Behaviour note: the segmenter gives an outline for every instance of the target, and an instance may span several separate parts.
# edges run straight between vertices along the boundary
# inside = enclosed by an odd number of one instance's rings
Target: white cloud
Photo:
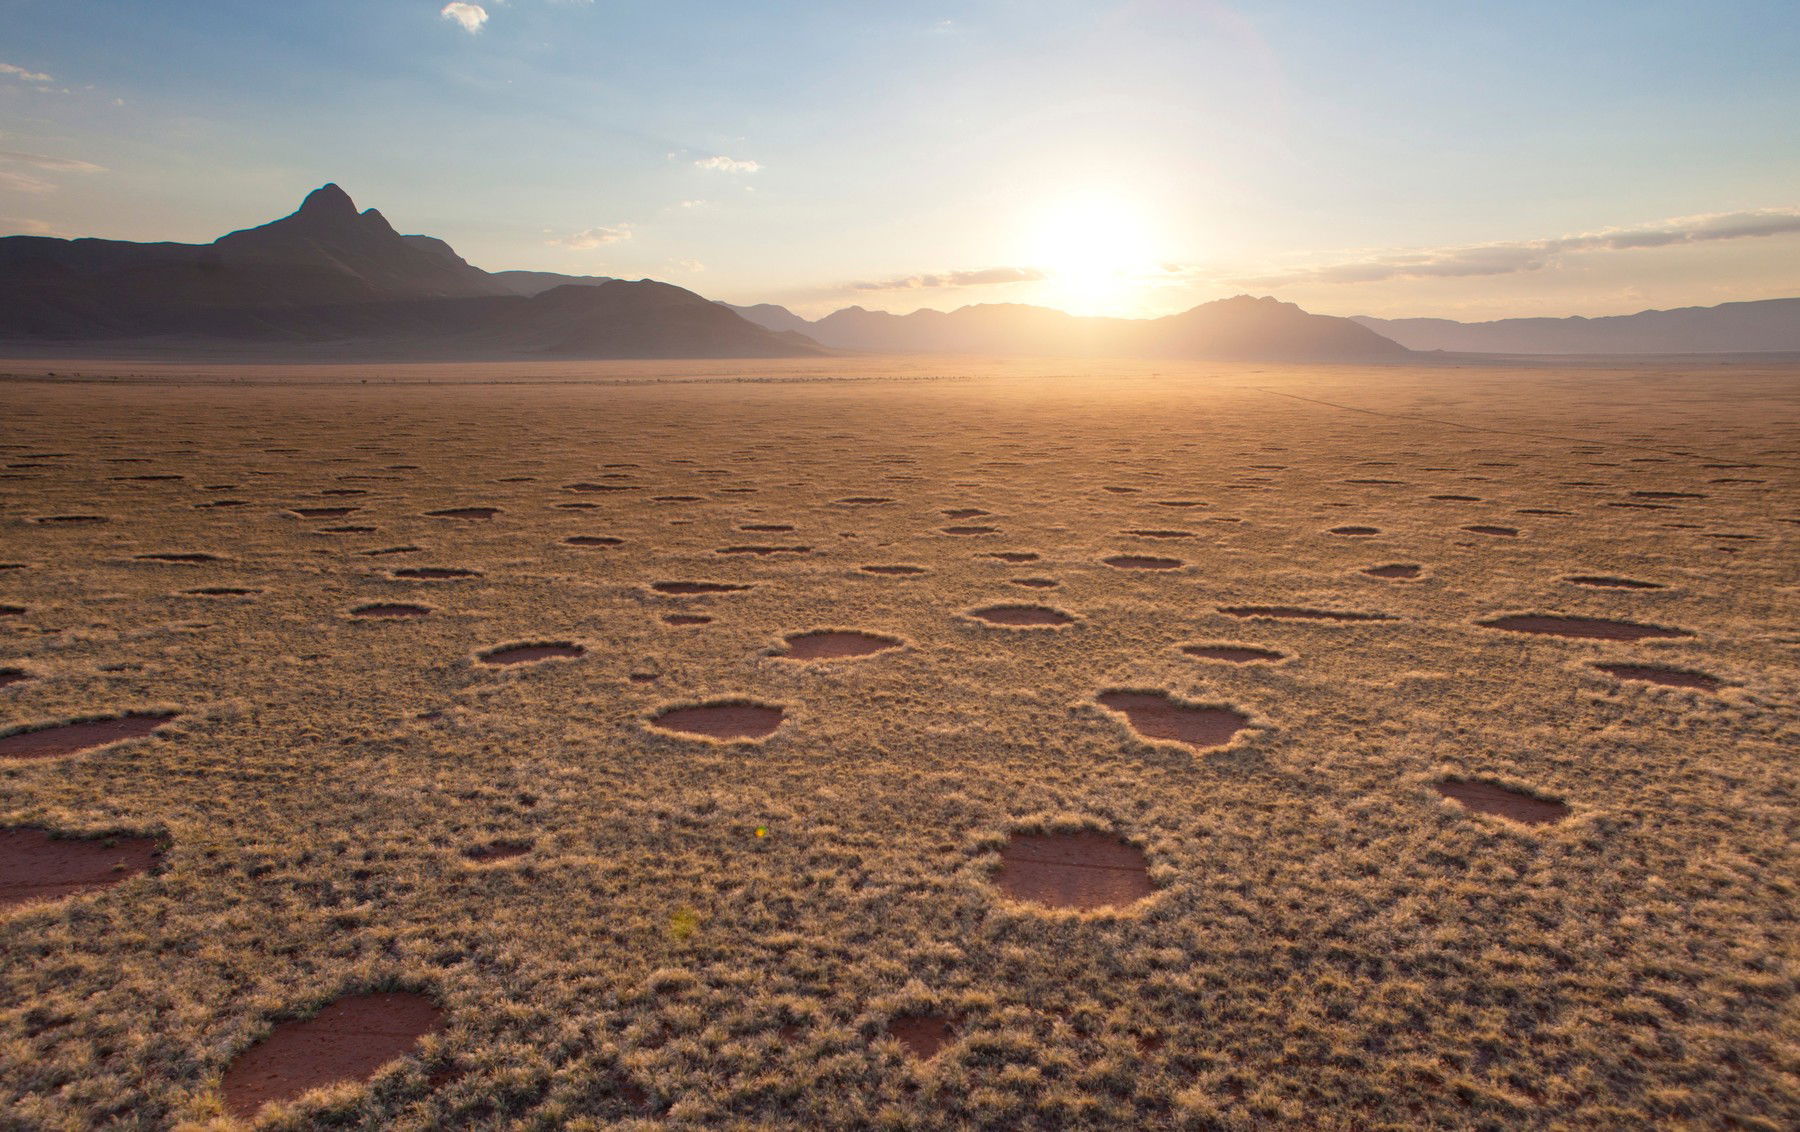
[[[55,187],[52,183],[29,175],[0,170],[0,190],[37,194],[52,192]]]
[[[44,83],[54,81],[51,75],[46,73],[36,72],[8,63],[0,63],[0,76],[14,79],[25,82]]]
[[[464,30],[472,34],[476,33],[488,19],[488,14],[485,8],[480,5],[459,0],[453,0],[441,9],[440,16],[458,23]]]
[[[1236,279],[1237,283],[1255,286],[1283,286],[1298,283],[1358,283],[1408,279],[1492,276],[1536,271],[1557,265],[1567,255],[1623,251],[1800,233],[1800,206],[1698,215],[1555,238],[1379,253],[1272,274]]]
[[[1025,267],[992,267],[994,268],[914,275],[878,281],[853,282],[848,289],[854,291],[890,291],[947,288],[1041,281],[1047,278],[1047,273],[1040,269]]]
[[[630,239],[632,235],[629,225],[622,224],[611,227],[594,227],[564,236],[556,237],[546,241],[548,245],[580,250],[590,250],[601,246],[620,242]]]
[[[0,161],[28,165],[39,169],[58,172],[89,173],[105,172],[103,167],[92,163],[75,159],[61,158],[24,152],[0,150]]]
[[[49,222],[28,218],[9,218],[0,218],[0,231],[10,230],[17,233],[38,236],[46,236],[57,235],[56,230]]]
[[[691,273],[705,272],[706,268],[704,264],[692,259],[680,259],[672,261],[672,266],[681,271]]]
[[[694,161],[695,166],[702,169],[732,173],[756,173],[762,168],[759,162],[752,160],[741,160],[722,155],[714,155]]]

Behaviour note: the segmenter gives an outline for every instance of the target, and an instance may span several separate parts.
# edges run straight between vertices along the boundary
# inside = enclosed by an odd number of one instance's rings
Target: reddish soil
[[[427,607],[405,603],[376,603],[356,607],[351,610],[352,616],[379,618],[411,618],[427,616],[431,611]]]
[[[962,519],[989,516],[991,512],[978,508],[943,509],[940,513],[951,519]]]
[[[315,507],[311,508],[292,508],[292,513],[305,518],[333,518],[344,517],[361,509],[356,507]]]
[[[1480,622],[1482,626],[1507,631],[1585,639],[1628,641],[1650,638],[1677,638],[1694,636],[1690,631],[1612,620],[1574,617],[1536,615],[1516,615]]]
[[[876,575],[889,576],[916,576],[927,572],[926,568],[912,565],[866,565],[859,568],[862,572]]]
[[[1220,612],[1236,617],[1245,618],[1263,617],[1267,618],[1350,622],[1395,620],[1393,615],[1326,610],[1281,606],[1233,606],[1220,608]]]
[[[583,535],[570,537],[564,540],[565,544],[582,547],[610,547],[622,545],[624,540],[620,538],[609,536],[592,536]]]
[[[1102,560],[1106,565],[1123,570],[1171,570],[1180,568],[1183,564],[1181,560],[1171,558],[1135,555],[1115,555]]]
[[[1193,532],[1173,529],[1130,529],[1123,532],[1137,537],[1155,539],[1177,539],[1193,537]]]
[[[479,655],[479,663],[500,666],[535,662],[553,658],[578,658],[584,655],[586,650],[580,646],[564,642],[517,645],[501,648]]]
[[[1643,681],[1662,685],[1712,691],[1723,685],[1720,679],[1703,673],[1652,666],[1625,664],[1598,664],[1593,667],[1621,679]]]
[[[1499,815],[1526,824],[1544,824],[1562,819],[1570,813],[1570,808],[1562,802],[1548,800],[1489,783],[1465,781],[1446,781],[1434,784],[1434,788],[1442,795],[1453,799],[1474,811]]]
[[[1481,502],[1480,498],[1466,495],[1448,494],[1440,494],[1430,496],[1432,500],[1447,501],[1472,502]]]
[[[467,847],[463,851],[463,856],[470,861],[482,863],[513,859],[528,853],[532,847],[531,842],[511,840],[495,840],[486,844]]]
[[[796,546],[732,546],[718,549],[715,553],[722,555],[752,555],[761,557],[779,554],[802,554],[811,553],[811,546],[794,545]]]
[[[971,611],[970,616],[998,625],[1017,627],[1045,627],[1065,625],[1076,620],[1071,615],[1048,607],[1017,605],[997,605]]]
[[[213,597],[244,596],[258,594],[261,590],[249,588],[227,587],[203,587],[184,591],[188,595]]]
[[[1418,564],[1389,564],[1368,568],[1361,572],[1366,575],[1378,578],[1389,579],[1412,579],[1420,576],[1422,569]]]
[[[474,569],[438,567],[407,567],[393,571],[394,576],[398,578],[421,580],[452,580],[479,576],[479,572]]]
[[[168,552],[160,553],[141,554],[136,556],[138,560],[191,564],[216,562],[221,560],[218,556],[206,553],[188,552]]]
[[[132,713],[117,717],[15,731],[0,737],[0,758],[35,759],[65,756],[120,741],[147,736],[175,717],[176,712]]]
[[[1010,580],[1012,584],[1027,588],[1042,589],[1055,588],[1061,584],[1053,578],[1030,577],[1028,578],[1016,578]]]
[[[672,626],[694,626],[708,624],[714,620],[711,616],[699,614],[691,614],[671,613],[663,616],[661,620]]]
[[[462,507],[430,511],[425,514],[429,517],[463,520],[489,520],[501,509],[493,507]]]
[[[1379,534],[1378,528],[1363,526],[1341,526],[1329,529],[1328,533],[1343,536],[1353,536],[1364,537]]]
[[[858,496],[840,498],[834,502],[839,504],[850,505],[879,505],[895,502],[891,497]]]
[[[1228,744],[1236,732],[1248,725],[1248,717],[1232,709],[1183,705],[1166,694],[1123,691],[1110,691],[1097,696],[1097,702],[1110,710],[1124,714],[1134,732],[1144,739],[1175,741],[1199,750]]]
[[[651,588],[658,593],[673,595],[692,595],[722,593],[743,591],[752,588],[748,584],[684,581],[659,581],[651,584]]]
[[[1462,529],[1473,533],[1478,533],[1498,537],[1516,537],[1518,533],[1517,529],[1509,527],[1477,524],[1463,527]]]
[[[308,1019],[280,1022],[268,1036],[239,1056],[226,1071],[221,1084],[227,1111],[243,1120],[255,1115],[267,1102],[291,1100],[311,1089],[341,1081],[368,1081],[386,1064],[412,1051],[421,1037],[441,1030],[445,1014],[425,996],[409,993],[376,993],[343,996]]]
[[[101,838],[58,838],[42,828],[0,828],[0,909],[35,900],[61,898],[87,889],[110,886],[147,870],[155,864],[159,851],[155,838],[124,836]]]
[[[1195,658],[1241,664],[1285,660],[1285,654],[1275,650],[1246,646],[1218,645],[1183,645],[1180,651]]]
[[[903,642],[897,639],[861,632],[821,631],[791,635],[786,638],[789,648],[783,657],[795,660],[828,660],[861,657],[899,647]]]
[[[1667,587],[1662,584],[1609,576],[1582,576],[1567,576],[1564,581],[1574,584],[1600,588],[1616,588],[1646,590],[1662,589]]]
[[[984,556],[1015,564],[1040,560],[1040,555],[1033,552],[993,552]]]
[[[1151,895],[1154,891],[1147,874],[1147,860],[1142,851],[1112,834],[1088,830],[1073,833],[1013,834],[1001,852],[1001,866],[994,879],[998,887],[1013,899],[1058,908],[1092,909],[1128,906]]]
[[[704,705],[669,709],[659,713],[651,719],[652,725],[663,730],[689,735],[704,736],[727,741],[765,738],[780,726],[785,713],[782,708],[750,703],[715,703]]]
[[[907,1049],[909,1056],[919,1060],[930,1060],[954,1039],[954,1028],[961,1020],[921,1014],[908,1014],[895,1017],[887,1026],[887,1033],[895,1038]]]
[[[30,680],[32,676],[23,670],[15,668],[2,668],[0,672],[0,688]]]
[[[742,524],[738,529],[745,532],[764,533],[781,533],[790,532],[796,529],[793,524],[765,523]]]
[[[976,526],[952,526],[941,528],[942,533],[960,536],[968,536],[992,534],[999,533],[999,528],[988,526],[974,525]]]
[[[34,521],[41,524],[80,524],[103,523],[109,521],[106,517],[93,515],[60,515],[38,517]]]
[[[636,485],[614,484],[602,484],[586,482],[564,485],[565,490],[587,493],[596,492],[616,492],[640,490]]]

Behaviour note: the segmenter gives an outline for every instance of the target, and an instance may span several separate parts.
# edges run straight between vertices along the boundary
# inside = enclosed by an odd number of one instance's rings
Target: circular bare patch
[[[469,846],[463,850],[463,856],[470,861],[478,863],[489,863],[517,858],[529,852],[533,846],[530,841],[499,839],[482,844]]]
[[[651,723],[656,728],[685,736],[700,736],[726,741],[757,740],[774,733],[784,718],[784,708],[745,702],[716,702],[702,705],[665,709],[652,718]]]
[[[531,663],[556,658],[578,658],[584,655],[586,650],[582,647],[569,642],[544,642],[520,644],[501,647],[479,654],[478,659],[480,663],[499,666]]]
[[[1378,528],[1363,526],[1340,526],[1331,529],[1327,532],[1335,535],[1365,537],[1379,534]]]
[[[25,727],[0,735],[0,758],[35,759],[65,756],[125,740],[147,736],[176,716],[173,712],[131,713],[116,717],[56,725]]]
[[[1251,605],[1243,606],[1219,607],[1221,612],[1234,617],[1351,622],[1395,620],[1394,615],[1313,609],[1300,607]]]
[[[790,532],[796,529],[793,524],[769,523],[752,523],[740,525],[738,529],[745,532],[760,533],[781,533]]]
[[[1285,659],[1286,654],[1274,650],[1251,646],[1222,644],[1214,645],[1197,644],[1182,646],[1180,651],[1187,655],[1198,659],[1238,664],[1259,663],[1270,663]]]
[[[292,513],[305,518],[337,518],[346,516],[361,509],[356,507],[341,506],[339,507],[330,507],[292,508]]]
[[[1015,564],[1040,560],[1040,555],[1033,552],[992,552],[984,556]]]
[[[961,1020],[928,1014],[905,1014],[894,1017],[887,1025],[886,1032],[902,1044],[910,1057],[919,1060],[930,1060],[954,1039],[954,1029]]]
[[[1470,810],[1498,815],[1526,824],[1542,824],[1560,820],[1570,814],[1570,808],[1562,802],[1544,799],[1529,794],[1490,783],[1460,780],[1449,780],[1433,784],[1439,794],[1455,800]]]
[[[1667,588],[1663,584],[1610,576],[1580,575],[1565,577],[1563,580],[1572,584],[1598,588],[1616,588],[1640,590],[1651,590]]]
[[[136,555],[137,560],[187,564],[197,564],[221,561],[219,556],[207,553],[191,552],[160,552]]]
[[[1185,530],[1165,529],[1130,529],[1123,532],[1141,538],[1158,539],[1181,539],[1193,537],[1193,533]]]
[[[1101,560],[1106,564],[1117,569],[1140,570],[1171,570],[1180,568],[1184,563],[1178,559],[1152,556],[1130,555],[1116,555]]]
[[[882,576],[910,577],[926,573],[926,568],[917,565],[866,565],[859,568],[861,572]]]
[[[895,502],[891,497],[860,496],[853,496],[839,499],[833,502],[845,505],[879,505]]]
[[[1422,572],[1422,567],[1416,564],[1388,564],[1367,568],[1361,572],[1368,576],[1386,579],[1413,579],[1419,577]]]
[[[453,580],[480,576],[479,571],[463,568],[435,567],[407,567],[393,571],[393,576],[397,578],[416,580]]]
[[[0,829],[0,909],[36,900],[59,898],[89,889],[112,885],[152,868],[159,853],[157,840],[147,837],[63,838],[41,828],[24,827]]]
[[[226,1108],[238,1118],[249,1118],[269,1102],[291,1100],[314,1088],[343,1081],[369,1081],[382,1066],[412,1051],[422,1037],[443,1028],[444,1012],[425,996],[411,993],[376,993],[343,996],[309,1018],[280,1022],[269,1035],[235,1059],[221,1081]]]
[[[1480,533],[1486,535],[1498,537],[1516,537],[1520,532],[1515,528],[1491,525],[1476,524],[1463,527],[1462,529],[1474,533]]]
[[[1056,579],[1039,577],[1029,577],[1010,579],[1011,584],[1033,589],[1042,589],[1055,588],[1061,584]]]
[[[228,587],[202,587],[184,591],[187,595],[213,597],[223,597],[246,596],[261,593],[261,590],[252,588]]]
[[[444,509],[431,511],[424,513],[429,517],[463,520],[489,520],[496,514],[500,512],[500,508],[483,506]]]
[[[27,681],[32,678],[30,673],[18,668],[7,667],[0,669],[0,688]]]
[[[999,533],[999,528],[980,525],[968,525],[966,526],[949,526],[940,529],[943,533],[958,536],[973,536]]]
[[[895,638],[857,631],[815,631],[786,636],[788,651],[780,655],[787,659],[807,661],[845,659],[866,656],[900,647],[903,642]]]
[[[578,535],[570,537],[564,540],[564,544],[581,547],[612,547],[622,545],[624,540],[620,538],[609,536]]]
[[[428,607],[405,603],[375,603],[355,607],[350,611],[353,616],[376,618],[413,618],[426,616],[431,612]]]
[[[969,616],[1000,626],[1030,628],[1056,627],[1069,624],[1076,620],[1073,616],[1060,610],[1042,606],[1022,605],[994,605],[971,611]]]
[[[1712,691],[1720,687],[1723,681],[1705,673],[1652,666],[1627,664],[1595,664],[1595,668],[1621,679],[1641,681],[1662,685]]]
[[[1182,704],[1166,693],[1117,690],[1104,693],[1097,697],[1097,702],[1105,708],[1125,715],[1133,732],[1143,739],[1180,742],[1197,750],[1227,745],[1234,735],[1250,723],[1248,717],[1233,709]]]
[[[662,594],[682,596],[736,592],[747,590],[752,587],[748,584],[695,581],[659,581],[651,584],[651,589]]]
[[[1147,872],[1148,861],[1141,850],[1116,836],[1089,829],[1073,833],[1013,834],[1001,852],[1001,866],[994,879],[998,887],[1013,899],[1058,908],[1092,909],[1125,907],[1154,894]]]
[[[1628,641],[1650,638],[1678,638],[1694,636],[1689,631],[1607,619],[1540,615],[1514,615],[1478,622],[1482,626],[1506,631],[1584,639]]]
[[[711,623],[714,619],[709,615],[695,614],[671,613],[663,616],[661,620],[672,626],[696,626]]]
[[[714,552],[723,555],[751,555],[761,557],[779,554],[802,554],[811,553],[811,546],[796,545],[792,546],[773,546],[745,545],[720,548]]]

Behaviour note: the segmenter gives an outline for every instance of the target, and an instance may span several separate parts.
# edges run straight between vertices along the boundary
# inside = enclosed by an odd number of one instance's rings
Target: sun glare
[[[1043,209],[1034,220],[1029,238],[1029,260],[1049,273],[1044,301],[1075,313],[1125,315],[1136,313],[1135,297],[1139,275],[1155,258],[1149,227],[1140,209],[1128,200],[1112,195],[1092,194],[1063,199]]]

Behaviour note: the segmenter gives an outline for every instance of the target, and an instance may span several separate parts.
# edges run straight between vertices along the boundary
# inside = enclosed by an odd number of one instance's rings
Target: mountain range
[[[1358,316],[1352,320],[1413,350],[1514,354],[1660,354],[1770,352],[1800,352],[1800,297],[1664,310],[1648,310],[1630,315],[1589,318],[1519,318],[1473,323],[1431,318],[1386,319]]]

